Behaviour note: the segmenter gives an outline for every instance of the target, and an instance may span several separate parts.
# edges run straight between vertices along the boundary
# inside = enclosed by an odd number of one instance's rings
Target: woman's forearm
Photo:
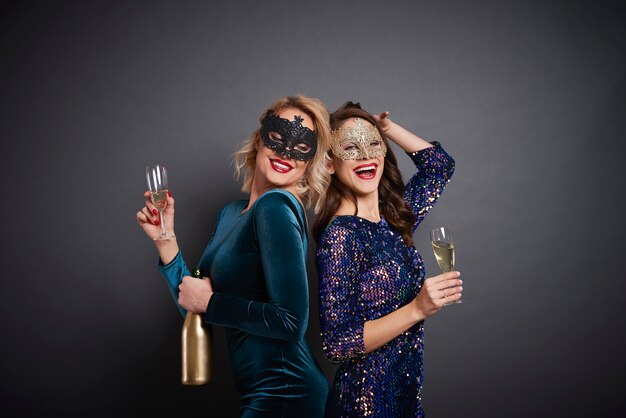
[[[404,151],[410,153],[422,150],[433,146],[429,142],[409,131],[389,119],[387,122],[388,126],[384,134],[391,140],[401,147]]]
[[[369,353],[379,348],[395,338],[405,331],[425,318],[417,308],[415,303],[411,302],[393,312],[375,320],[365,321],[363,338],[364,340],[365,352]]]
[[[168,240],[158,240],[154,241],[156,246],[159,253],[160,258],[163,265],[167,265],[175,258],[179,251],[179,248],[177,244],[176,238],[171,238]]]

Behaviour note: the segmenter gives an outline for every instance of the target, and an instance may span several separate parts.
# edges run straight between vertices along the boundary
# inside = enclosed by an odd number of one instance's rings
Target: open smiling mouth
[[[270,158],[270,161],[272,169],[277,172],[282,173],[286,173],[292,170],[295,168],[288,163],[279,159],[274,159]]]
[[[358,166],[353,170],[357,177],[361,179],[368,180],[373,179],[376,175],[378,165],[374,163],[369,163],[371,164],[366,164]]]

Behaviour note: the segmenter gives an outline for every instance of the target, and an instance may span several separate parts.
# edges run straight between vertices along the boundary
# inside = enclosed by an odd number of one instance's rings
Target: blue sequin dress
[[[424,417],[420,395],[423,379],[423,320],[373,352],[365,354],[363,336],[364,322],[387,315],[413,300],[420,291],[424,278],[424,264],[416,249],[405,245],[400,234],[391,228],[383,217],[378,224],[356,216],[336,216],[321,236],[316,253],[316,264],[319,277],[319,308],[323,350],[330,361],[339,364],[326,404],[326,417]],[[437,142],[433,147],[409,154],[418,170],[405,187],[405,200],[416,216],[413,232],[438,198],[454,171],[454,161]]]

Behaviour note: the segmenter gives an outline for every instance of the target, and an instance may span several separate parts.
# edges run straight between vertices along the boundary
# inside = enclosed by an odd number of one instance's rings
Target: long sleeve
[[[183,276],[190,276],[191,273],[187,266],[180,251],[178,253],[168,264],[164,265],[159,258],[158,267],[165,280],[167,285],[176,305],[183,317],[186,317],[187,311],[178,304],[179,288],[177,287],[181,284]],[[209,243],[210,243],[214,236],[224,208],[222,208],[218,215],[216,225],[213,230]]]
[[[159,260],[158,267],[164,278],[175,303],[184,318],[188,312],[178,304],[178,297],[179,291],[178,287],[182,281],[182,278],[191,274],[184,260],[180,251],[179,251],[175,258],[165,265]]]
[[[414,214],[416,218],[413,228],[414,231],[427,214],[441,194],[446,184],[448,183],[454,172],[455,164],[454,159],[447,154],[438,142],[432,142],[434,146],[412,153],[407,153],[414,163],[417,169],[416,173],[406,185],[405,190],[404,198]]]
[[[316,265],[320,282],[319,287],[319,311],[323,350],[327,358],[334,363],[338,363],[350,358],[363,356],[365,352],[363,335],[364,329],[364,321],[359,311],[359,262],[358,257],[363,255],[363,248],[354,231],[341,227],[331,225],[325,232],[316,251]]]
[[[291,341],[298,341],[305,333],[308,321],[308,284],[306,266],[306,225],[304,219],[304,213],[295,199],[287,196],[285,192],[271,192],[262,196],[250,210],[254,210],[254,233],[260,256],[268,301],[251,300],[227,293],[215,292],[209,303],[205,320],[212,324],[234,328],[257,335]]]

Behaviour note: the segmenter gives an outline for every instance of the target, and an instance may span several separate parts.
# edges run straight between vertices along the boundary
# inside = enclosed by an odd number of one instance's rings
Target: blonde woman
[[[305,336],[309,315],[309,297],[306,265],[307,229],[305,206],[320,210],[320,197],[330,181],[326,168],[330,137],[327,108],[318,100],[302,96],[282,97],[261,115],[260,126],[235,155],[237,175],[243,175],[243,191],[249,192],[249,199],[233,201],[223,207],[218,217],[215,229],[199,263],[204,279],[192,279],[175,240],[155,241],[160,257],[160,269],[183,316],[188,312],[205,313],[205,322],[225,328],[232,369],[241,402],[240,417],[322,417],[328,388],[328,382],[310,352]],[[145,207],[137,214],[137,222],[151,239],[159,234],[158,214],[146,195]],[[173,233],[175,203],[170,194],[165,212],[166,225]]]

